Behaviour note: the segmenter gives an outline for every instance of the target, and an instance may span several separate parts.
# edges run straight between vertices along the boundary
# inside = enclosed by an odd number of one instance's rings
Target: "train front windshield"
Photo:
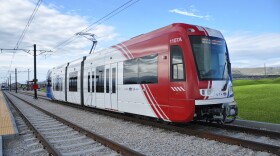
[[[223,80],[228,79],[229,75],[228,74],[228,54],[225,41],[222,39],[214,37],[198,36],[190,36],[190,39],[194,56],[197,68],[198,75],[200,80]]]

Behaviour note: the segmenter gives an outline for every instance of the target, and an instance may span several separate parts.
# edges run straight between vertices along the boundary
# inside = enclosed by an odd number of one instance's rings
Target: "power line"
[[[20,37],[19,38],[18,43],[17,41],[15,48],[13,49],[18,49],[18,48],[20,45],[27,31],[27,30],[32,22],[34,18],[36,13],[37,13],[38,9],[41,4],[42,0],[38,0],[38,1],[28,21]],[[11,68],[14,58],[14,54],[15,56],[16,51],[14,51],[12,57],[10,65],[8,72],[12,69]]]
[[[87,32],[91,29],[89,28],[100,22],[104,19],[105,19],[115,12],[116,12],[120,9],[124,7],[129,4],[129,3],[133,1],[134,0],[130,0],[128,1],[119,7],[112,11],[108,14],[98,20],[90,25],[88,27],[81,31],[82,32]],[[138,0],[135,2],[131,4],[133,4],[137,2],[140,0]],[[124,10],[123,8],[121,11]]]
[[[85,32],[87,32],[93,29],[97,26],[101,24],[101,23],[106,21],[118,14],[131,6],[141,0],[130,0],[126,2],[120,6],[104,16],[90,25],[88,27],[84,29],[79,32],[77,33]],[[69,38],[62,42],[61,42],[54,47],[54,49],[60,49],[60,48],[65,46],[71,42],[74,41],[77,36],[78,35],[74,35],[77,34],[76,32],[75,34]]]
[[[28,28],[32,22],[34,18],[36,13],[37,13],[39,7],[42,1],[43,0],[38,0],[38,1],[29,19],[20,37],[16,45],[15,49],[17,49],[21,43],[26,33]]]

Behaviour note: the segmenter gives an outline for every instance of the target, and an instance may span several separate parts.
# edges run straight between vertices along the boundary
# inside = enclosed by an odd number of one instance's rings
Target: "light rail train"
[[[170,122],[187,122],[195,120],[219,121],[224,122],[228,117],[235,119],[237,112],[237,108],[232,87],[231,65],[228,51],[226,43],[220,31],[205,27],[181,23],[175,23],[170,25],[136,37],[124,42],[103,50],[96,52],[84,57],[51,69],[48,74],[47,96],[52,99],[117,112],[135,114],[159,119]]]

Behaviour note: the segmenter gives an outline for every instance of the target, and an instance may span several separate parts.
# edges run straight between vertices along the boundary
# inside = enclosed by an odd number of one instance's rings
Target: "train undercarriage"
[[[231,123],[235,120],[238,113],[238,109],[236,105],[232,105],[228,103],[224,103],[222,104],[203,105],[196,106],[194,120],[201,120],[212,123],[213,122],[217,122],[218,124],[222,124]]]

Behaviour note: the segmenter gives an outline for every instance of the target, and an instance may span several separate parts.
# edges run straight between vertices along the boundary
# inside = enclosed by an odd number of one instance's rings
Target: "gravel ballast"
[[[122,120],[86,111],[53,103],[51,101],[41,100],[42,99],[35,100],[31,97],[26,95],[18,94],[17,95],[38,106],[50,112],[87,129],[128,147],[146,155],[270,155],[269,153],[256,151],[234,145],[229,145],[215,141],[182,134],[148,126]]]
[[[76,137],[72,137],[68,138],[66,137],[49,139],[48,136],[50,135],[44,135],[44,138],[50,142],[55,149],[59,147],[59,153],[63,155],[107,155],[109,154],[118,155],[117,151],[113,151],[109,148],[94,141],[93,140],[82,133]],[[50,122],[54,123],[56,120],[53,118],[34,108],[22,101],[17,99],[18,98],[12,98],[12,100],[15,104],[28,119],[32,124],[36,125],[35,127],[39,132],[44,131],[56,133],[60,132],[61,135],[65,135],[64,130],[72,130],[73,132],[77,132],[77,131],[65,125],[64,125],[60,127],[50,128],[43,126],[43,128],[40,127],[44,124],[41,123],[46,123]],[[25,139],[26,143],[28,141],[33,146],[38,144],[38,141],[31,139]],[[79,146],[79,145],[89,141],[93,141],[91,143],[87,145],[83,145]],[[63,146],[72,146],[72,148],[60,148]],[[33,155],[34,150],[30,151],[30,155]],[[11,97],[13,96],[9,95],[7,96]]]

